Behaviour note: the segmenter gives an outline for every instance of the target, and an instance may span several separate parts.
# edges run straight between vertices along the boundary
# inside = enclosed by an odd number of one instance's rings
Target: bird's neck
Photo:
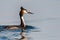
[[[25,26],[25,22],[23,16],[20,17],[21,22],[21,26]]]

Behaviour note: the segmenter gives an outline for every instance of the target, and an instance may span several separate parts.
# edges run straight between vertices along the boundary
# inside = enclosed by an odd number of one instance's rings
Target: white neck
[[[21,16],[21,24],[25,25],[25,22],[23,16]]]

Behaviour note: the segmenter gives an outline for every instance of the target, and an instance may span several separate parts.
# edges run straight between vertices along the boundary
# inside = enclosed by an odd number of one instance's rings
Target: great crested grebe
[[[24,20],[23,15],[28,13],[29,14],[34,14],[30,12],[29,11],[22,7],[19,9],[21,9],[19,14],[20,16],[20,18],[21,22],[20,27],[24,29],[26,26]]]
[[[19,13],[21,23],[18,27],[18,25],[15,25],[7,26],[7,29],[21,29],[19,28],[24,29],[26,27],[23,16],[25,15],[23,14],[34,14],[32,13],[26,9],[21,6],[20,9],[21,9]]]

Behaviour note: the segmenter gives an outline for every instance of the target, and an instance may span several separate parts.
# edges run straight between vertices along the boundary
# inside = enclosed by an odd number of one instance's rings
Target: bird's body
[[[16,29],[22,28],[20,29],[25,29],[26,25],[24,20],[24,16],[23,18],[24,14],[30,13],[28,14],[33,14],[24,8],[22,7],[19,9],[21,9],[19,13],[21,23],[18,27],[14,26],[16,27],[12,26],[8,26],[7,28],[9,29],[13,29],[16,28],[14,29],[18,28]]]

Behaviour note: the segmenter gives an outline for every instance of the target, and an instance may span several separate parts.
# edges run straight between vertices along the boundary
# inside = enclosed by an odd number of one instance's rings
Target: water
[[[38,32],[37,28],[33,27],[35,26],[30,26],[28,25],[27,24],[26,29],[23,33],[21,29],[12,30],[8,30],[4,28],[6,26],[0,26],[0,40],[28,40],[26,39],[30,40],[31,38],[29,35],[31,32]],[[34,31],[32,31],[32,30],[33,30]]]
[[[21,32],[20,28],[19,30],[6,30],[3,28],[2,27],[4,26],[1,26],[0,39],[1,40],[57,40],[58,39],[59,40],[60,38],[60,30],[59,32],[60,28],[59,25],[60,27],[60,18],[44,18],[46,19],[41,19],[41,21],[40,26],[33,26],[27,27],[27,28],[26,32]],[[23,37],[24,34],[24,39]],[[38,23],[40,22],[36,22]],[[39,25],[40,24],[38,24],[38,25]],[[3,29],[5,30],[2,30]]]

